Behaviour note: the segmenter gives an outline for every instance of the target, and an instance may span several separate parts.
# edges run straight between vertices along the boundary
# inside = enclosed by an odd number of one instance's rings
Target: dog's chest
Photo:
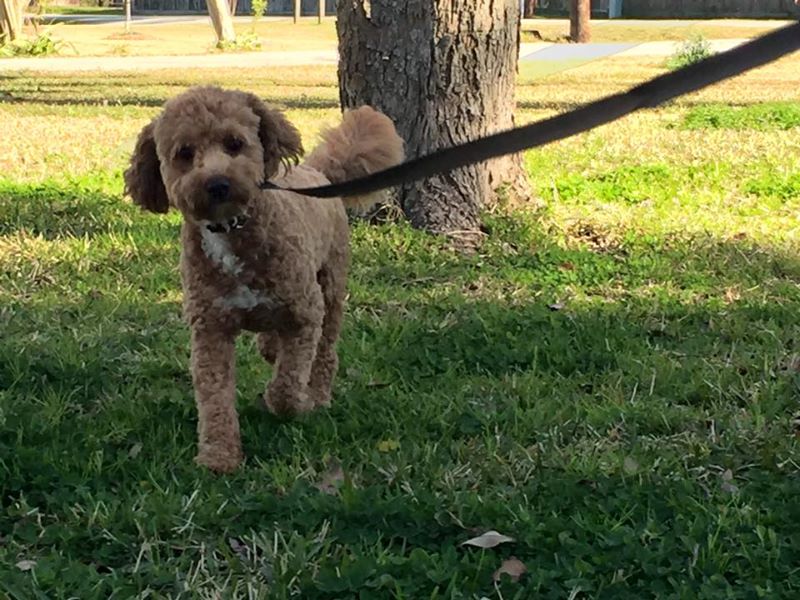
[[[231,278],[235,281],[235,286],[226,285],[222,286],[226,291],[214,300],[215,305],[226,310],[238,310],[247,311],[276,309],[280,307],[280,303],[273,293],[267,290],[243,283],[242,279],[246,269],[245,262],[234,250],[225,234],[211,232],[204,228],[201,232],[201,249],[212,265],[228,282]]]

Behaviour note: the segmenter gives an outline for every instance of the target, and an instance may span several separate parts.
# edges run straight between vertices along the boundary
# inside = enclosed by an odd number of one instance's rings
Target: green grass
[[[122,8],[92,6],[69,6],[47,5],[43,12],[48,14],[67,15],[123,15]]]
[[[697,107],[686,114],[683,125],[690,129],[731,129],[746,130],[791,129],[800,127],[800,102],[781,102],[779,103],[765,103],[740,107],[735,107],[722,104],[717,104]]]
[[[193,466],[196,421],[188,368],[188,332],[180,316],[178,217],[145,215],[121,198],[121,172],[137,131],[180,86],[210,79],[255,90],[287,110],[309,140],[337,115],[335,75],[331,70],[154,73],[123,77],[15,75],[5,80],[0,112],[6,136],[0,159],[0,596],[15,598],[408,598],[790,598],[800,593],[800,519],[797,429],[800,250],[798,228],[800,156],[794,129],[755,126],[697,130],[680,126],[694,111],[715,106],[720,94],[755,111],[767,86],[770,100],[792,100],[800,82],[796,68],[780,71],[781,85],[765,86],[769,71],[525,155],[539,207],[486,214],[489,235],[479,253],[467,257],[401,224],[353,227],[353,269],[333,409],[291,423],[279,423],[256,406],[269,372],[247,335],[238,342],[238,401],[247,462],[234,476],[215,477]],[[521,78],[519,121],[532,120],[643,78],[656,66],[606,62],[536,79]],[[462,547],[460,542],[492,528],[517,540],[489,551]],[[529,569],[520,583],[492,581],[492,573],[511,555]],[[319,491],[332,459],[340,461],[345,476],[336,494]]]

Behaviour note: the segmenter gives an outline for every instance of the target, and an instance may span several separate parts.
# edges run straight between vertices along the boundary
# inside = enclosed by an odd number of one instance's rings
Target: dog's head
[[[200,87],[191,89],[166,103],[162,112],[140,132],[129,166],[124,175],[125,189],[135,203],[150,211],[164,213],[172,206],[180,211],[187,220],[202,224],[216,231],[224,231],[237,226],[247,218],[249,205],[259,197],[258,183],[275,175],[281,164],[296,163],[303,152],[300,135],[281,113],[264,105],[255,95],[238,91],[229,91],[214,87]]]

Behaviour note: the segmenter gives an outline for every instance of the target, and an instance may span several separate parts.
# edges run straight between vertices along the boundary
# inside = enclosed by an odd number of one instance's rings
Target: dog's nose
[[[212,202],[221,202],[227,200],[230,192],[230,180],[224,176],[213,176],[206,181],[205,188],[209,197]]]

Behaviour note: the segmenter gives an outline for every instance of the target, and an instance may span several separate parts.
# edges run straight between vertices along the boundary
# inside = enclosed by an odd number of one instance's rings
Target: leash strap
[[[435,152],[355,180],[311,188],[283,188],[268,181],[260,184],[261,189],[290,191],[301,195],[325,198],[366,194],[397,185],[408,183],[457,168],[560,140],[611,122],[640,109],[654,107],[678,96],[693,92],[766,64],[800,49],[800,21],[769,33],[737,47],[675,71],[664,74],[622,93],[606,97],[566,113],[525,126],[516,128]]]

